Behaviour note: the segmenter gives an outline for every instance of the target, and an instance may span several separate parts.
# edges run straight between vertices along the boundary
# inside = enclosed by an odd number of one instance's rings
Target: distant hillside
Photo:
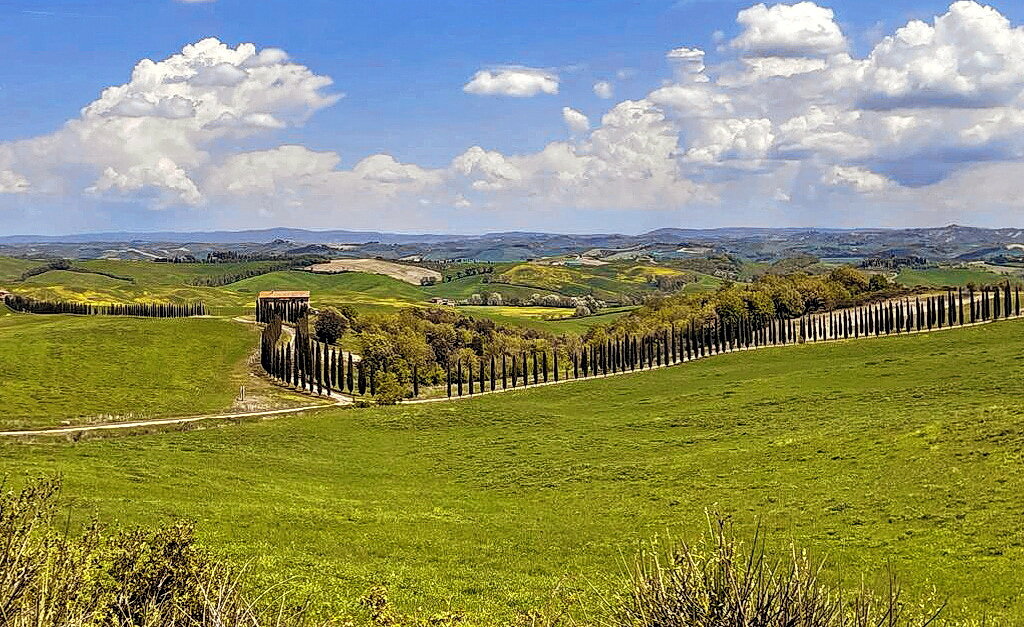
[[[267,243],[276,240],[287,240],[305,243],[364,243],[373,241],[385,243],[424,242],[441,241],[451,239],[449,235],[407,234],[336,230],[317,231],[283,227],[258,230],[190,232],[114,232],[75,234],[51,236],[27,235],[0,236],[0,244],[67,243],[217,243],[228,244],[251,243]]]
[[[201,259],[211,252],[230,250],[250,254],[292,255],[312,251],[339,257],[378,257],[391,260],[415,255],[430,260],[518,261],[562,255],[577,255],[591,250],[630,251],[631,257],[661,259],[693,257],[695,250],[705,250],[709,254],[730,254],[749,260],[768,261],[795,256],[810,255],[821,258],[854,258],[899,256],[920,256],[932,261],[999,258],[1011,247],[1024,247],[1024,230],[1014,228],[990,229],[952,225],[935,228],[899,229],[728,228],[712,229],[665,228],[638,235],[610,234],[561,234],[530,232],[503,232],[474,235],[410,234],[343,230],[319,231],[289,228],[237,231],[133,233],[99,233],[59,236],[24,235],[0,237],[0,256],[139,259],[167,256],[190,255]]]

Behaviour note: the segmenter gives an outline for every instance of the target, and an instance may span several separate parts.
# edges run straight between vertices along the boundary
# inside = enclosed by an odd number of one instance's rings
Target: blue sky
[[[1021,158],[1014,118],[1021,85],[1000,83],[991,100],[968,102],[919,76],[899,102],[865,106],[868,91],[892,86],[860,85],[858,94],[824,108],[861,115],[861,123],[829,121],[828,129],[868,144],[841,154],[786,143],[786,122],[803,118],[824,96],[808,91],[804,101],[775,106],[784,91],[803,95],[816,71],[836,77],[849,70],[834,54],[863,61],[882,37],[918,18],[929,25],[949,8],[948,1],[819,2],[821,9],[831,9],[843,42],[779,53],[743,34],[774,16],[775,5],[739,24],[736,16],[754,3],[723,0],[487,2],[338,2],[122,0],[0,2],[0,96],[1,142],[13,147],[0,163],[0,233],[291,225],[396,230],[476,232],[501,229],[634,232],[664,226],[780,225],[894,226],[942,223],[1021,224],[1024,212],[1012,202],[1015,190],[1001,189],[991,198],[950,201],[959,191],[1008,174]],[[164,60],[211,36],[233,49],[243,43],[284,50],[290,63],[334,82],[315,90],[325,101],[276,102],[252,112],[276,116],[272,123],[187,138],[189,149],[160,152],[176,130],[131,115],[132,133],[154,133],[154,146],[104,160],[124,127],[91,129],[45,142],[111,86],[126,85],[140,59]],[[1000,117],[998,137],[986,130],[980,145],[971,126],[960,129],[968,145],[885,142],[862,120],[884,109],[886,129],[892,120],[915,117],[935,130],[958,111]],[[557,80],[557,92],[521,97],[466,92],[475,73],[510,69],[544,73]],[[1004,41],[1024,19],[1021,3],[992,2],[989,14],[965,12],[951,17],[966,23],[994,14],[1011,22],[1004,34],[991,18],[995,56],[1015,60],[1017,41]],[[827,67],[785,76],[774,74],[740,87],[724,77],[761,59],[822,61]],[[674,48],[701,49],[706,71],[683,77],[665,54]],[[721,111],[694,112],[692,96],[707,85],[729,104]],[[971,80],[970,99],[993,82],[963,69],[956,85]],[[373,162],[370,175],[347,176],[371,155],[386,155],[397,164]],[[588,130],[567,128],[566,106],[587,117]],[[604,124],[600,118],[628,100],[644,106],[619,109],[623,119]],[[232,183],[246,177],[275,184],[242,190]],[[613,97],[599,98],[593,87],[600,80],[612,84]],[[966,58],[973,50],[955,40],[943,48]],[[624,165],[613,160],[639,143],[645,146]],[[925,107],[918,95],[938,93],[945,101]],[[263,155],[283,145],[303,148],[297,153]],[[103,110],[104,125],[122,109],[115,103]],[[566,148],[579,162],[543,154]],[[649,113],[643,131],[624,126]],[[658,144],[667,133],[676,134],[671,147]],[[476,145],[482,152],[452,164]],[[730,128],[727,146],[713,144]],[[165,96],[140,93],[154,103]]]

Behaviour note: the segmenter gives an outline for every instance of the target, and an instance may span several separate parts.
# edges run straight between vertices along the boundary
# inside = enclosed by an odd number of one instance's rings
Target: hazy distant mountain
[[[343,230],[313,230],[286,228],[238,231],[125,233],[99,233],[59,236],[0,236],[0,254],[32,257],[105,258],[148,258],[189,254],[202,259],[208,252],[224,250],[265,254],[293,254],[318,251],[339,256],[365,256],[393,258],[415,255],[437,260],[464,259],[487,261],[512,261],[599,249],[604,250],[637,249],[639,255],[668,256],[690,254],[683,250],[693,248],[737,255],[748,259],[767,260],[799,255],[835,258],[858,258],[889,255],[915,255],[934,260],[991,258],[1024,244],[1024,230],[1011,228],[989,229],[951,225],[937,228],[885,229],[755,228],[739,227],[712,229],[665,228],[638,235],[608,234],[560,234],[536,232],[498,232],[479,235],[407,234]]]
[[[375,241],[385,243],[430,242],[448,240],[454,236],[429,234],[418,235],[340,230],[315,231],[295,228],[280,227],[260,230],[191,232],[109,232],[50,236],[28,235],[0,236],[0,244],[63,243],[217,243],[229,244],[250,243],[267,243],[276,240],[286,240],[304,243],[361,243]]]

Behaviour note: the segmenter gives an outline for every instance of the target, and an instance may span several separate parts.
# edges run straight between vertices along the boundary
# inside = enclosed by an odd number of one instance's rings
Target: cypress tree
[[[557,383],[559,380],[559,374],[558,353],[558,349],[553,349],[553,361],[554,381]]]
[[[579,354],[574,351],[573,356],[573,378],[578,380],[579,376]]]
[[[367,382],[366,377],[366,368],[364,362],[361,360],[358,365],[358,391],[360,395],[364,395],[366,391],[366,386]]]
[[[450,360],[446,360],[446,378],[447,394],[448,398],[452,398],[452,372],[450,362]]]
[[[457,388],[458,396],[461,397],[463,396],[463,369],[461,359],[457,363]]]
[[[468,372],[468,393],[471,397],[474,393],[474,383],[473,360],[469,359],[467,364]]]
[[[535,386],[538,382],[538,364],[537,355],[536,351],[531,351],[532,362],[533,382]]]
[[[502,356],[502,389],[507,389],[507,362],[506,355],[503,351]]]
[[[325,342],[324,347],[324,353],[323,357],[324,361],[323,368],[324,366],[324,382],[325,388],[328,394],[331,394],[332,382],[331,357],[331,351],[328,345]]]
[[[512,355],[511,360],[511,368],[512,372],[511,379],[512,386],[514,389],[517,385],[518,373],[517,364],[517,360],[516,355]]]
[[[369,370],[369,384],[371,396],[376,395],[376,370],[372,366]]]
[[[354,371],[353,357],[352,353],[349,353],[348,358],[347,387],[350,394],[354,392],[354,378],[353,369]]]
[[[412,369],[412,379],[413,393],[413,397],[419,397],[419,381],[417,364],[414,361]]]
[[[496,361],[493,353],[490,357],[490,383],[491,389],[493,392],[496,388]]]
[[[319,349],[314,349],[314,367],[316,387],[317,393],[318,395],[323,393],[322,382],[323,384],[321,365],[321,355]]]
[[[343,350],[339,350],[338,379],[338,387],[341,392],[345,392],[346,388],[346,382],[348,375],[345,362],[346,360],[345,354]]]

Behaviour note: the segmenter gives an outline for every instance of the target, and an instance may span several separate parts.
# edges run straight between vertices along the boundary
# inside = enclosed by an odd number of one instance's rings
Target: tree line
[[[192,286],[209,287],[222,287],[246,279],[274,272],[291,270],[304,268],[311,265],[328,261],[328,258],[321,256],[298,256],[294,257],[259,255],[251,255],[255,259],[248,259],[249,255],[240,255],[235,252],[235,257],[218,257],[216,261],[208,261],[204,263],[228,263],[238,261],[260,261],[271,262],[261,266],[247,268],[234,272],[230,272],[214,276],[192,278],[188,283]]]
[[[192,278],[187,285],[205,287],[221,287],[246,279],[278,271],[288,270],[297,266],[294,262],[280,262],[260,267],[250,268],[237,272],[223,274],[214,276]]]
[[[283,332],[282,319],[278,316],[263,328],[260,345],[261,365],[265,371],[280,382],[306,392],[319,395],[330,395],[334,392],[362,396],[368,394],[385,404],[397,402],[404,395],[394,374],[369,367],[362,359],[357,360],[354,355],[316,339],[310,332],[308,315],[303,315],[296,324],[294,337],[288,342],[280,343]],[[418,374],[413,365],[413,395],[419,395]]]
[[[586,340],[539,335],[527,339],[518,332],[483,324],[490,332],[472,334],[464,325],[461,339],[469,342],[460,348],[457,340],[440,355],[433,351],[447,324],[442,322],[426,328],[418,350],[414,335],[405,339],[414,345],[387,344],[379,333],[395,338],[396,330],[372,330],[373,323],[362,323],[367,335],[360,340],[365,353],[360,359],[310,335],[308,314],[297,323],[295,340],[281,344],[281,319],[276,317],[266,328],[260,345],[264,369],[277,379],[312,393],[325,394],[336,392],[371,396],[385,404],[419,396],[423,386],[442,386],[447,397],[458,396],[663,367],[725,353],[756,348],[918,332],[1021,316],[1020,290],[1007,284],[955,290],[932,296],[907,296],[834,310],[806,313],[795,317],[754,315],[735,317],[720,316],[710,320],[693,317],[681,325],[671,322],[657,330],[597,334]],[[430,312],[405,315],[431,316]]]
[[[36,266],[25,271],[19,276],[19,281],[23,282],[30,278],[52,271],[60,270],[88,274],[93,274],[131,283],[135,282],[133,277],[118,275],[109,272],[75,266],[68,259],[57,259],[40,266]]]
[[[309,314],[309,300],[283,299],[258,299],[256,307],[256,322],[261,323],[270,323],[279,318],[290,323],[297,323]]]
[[[26,313],[43,314],[63,314],[171,318],[207,315],[207,306],[203,302],[185,303],[140,303],[118,304],[100,304],[66,301],[55,301],[41,300],[14,294],[10,294],[4,297],[4,303],[13,310]]]

